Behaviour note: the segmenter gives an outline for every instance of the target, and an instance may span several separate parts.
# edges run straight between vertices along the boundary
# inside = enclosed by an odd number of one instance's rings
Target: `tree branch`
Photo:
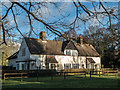
[[[14,19],[14,21],[16,25],[16,28],[20,34],[24,37],[24,36],[20,30],[19,29],[17,24],[15,15],[12,9],[11,7],[11,9]]]
[[[53,30],[53,32],[59,33],[56,35],[60,34],[58,35],[61,36],[65,38],[66,38],[60,31],[56,30],[46,23],[42,20],[36,17],[33,13],[29,11],[23,6],[17,2],[13,2],[16,4],[26,11],[26,13],[31,14],[34,19],[40,22],[46,26],[46,29],[47,27],[50,31]]]
[[[3,35],[3,43],[2,44],[6,43],[4,44],[7,45],[5,38],[5,29],[3,23],[3,21],[1,21],[2,25]]]
[[[14,4],[14,1],[9,9],[8,7],[8,9],[5,15],[2,19],[2,21],[5,17],[6,19],[6,15],[7,17],[9,10],[10,12],[10,8],[11,10]]]
[[[104,10],[105,10],[109,17],[110,27],[111,29],[111,18],[110,14],[104,6],[100,0],[99,0],[100,4]]]

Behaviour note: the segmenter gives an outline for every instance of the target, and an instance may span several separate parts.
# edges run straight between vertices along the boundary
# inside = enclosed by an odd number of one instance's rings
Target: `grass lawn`
[[[29,78],[24,78],[22,82],[21,83],[20,79],[9,79],[4,81],[3,79],[2,82],[2,88],[119,88],[120,80],[120,75],[119,77],[113,76],[101,76],[101,78],[98,78],[98,74],[97,76],[95,75],[91,76],[93,77],[91,78],[90,79],[88,74],[86,78],[85,78],[81,76],[67,76],[65,80],[64,81],[64,77],[63,76],[59,76],[53,77],[53,80],[51,80],[51,77],[39,77],[39,79],[38,79],[39,81],[37,81],[37,77]]]

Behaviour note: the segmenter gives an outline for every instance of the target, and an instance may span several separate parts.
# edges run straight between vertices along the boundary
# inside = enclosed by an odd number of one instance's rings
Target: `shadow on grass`
[[[120,80],[120,79],[114,78],[100,78],[96,77],[98,78],[94,77],[90,78],[88,76],[85,78],[86,77],[74,76],[67,76],[65,80],[63,76],[61,77],[56,76],[55,78],[54,76],[52,81],[51,78],[52,77],[39,77],[38,80],[40,81],[37,81],[37,77],[31,78],[33,77],[23,79],[23,82],[20,81],[20,79],[12,79],[4,81],[3,82],[3,88],[119,88]]]

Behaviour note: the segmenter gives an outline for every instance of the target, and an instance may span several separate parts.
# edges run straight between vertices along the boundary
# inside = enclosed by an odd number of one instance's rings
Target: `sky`
[[[56,2],[60,10],[60,11],[57,9],[56,8],[54,5],[48,4],[48,8],[44,7],[40,7],[42,8],[35,14],[42,13],[42,15],[38,17],[46,22],[52,23],[51,22],[57,21],[61,18],[63,17],[61,16],[65,16],[68,18],[64,19],[63,18],[64,23],[68,23],[68,24],[72,22],[75,18],[76,13],[75,9],[76,10],[72,2]],[[18,7],[12,10],[16,11],[14,10],[19,10],[20,15],[17,16],[17,21],[19,28],[23,34],[24,36],[28,31],[29,33],[30,28],[28,24],[28,18],[26,18],[26,16],[27,14],[22,10]],[[93,20],[89,20],[89,22],[85,24],[83,22],[79,22],[81,27],[78,28],[81,30],[76,30],[77,34],[83,34],[84,30],[89,28],[87,27],[90,25],[99,25],[97,21],[95,20],[97,19],[91,19]],[[35,27],[35,31],[38,35],[40,31],[44,31],[45,29],[44,30],[44,25],[40,23],[37,21],[36,20],[33,24],[34,29]],[[107,8],[118,7],[118,2],[107,2],[109,3],[104,3],[104,4]],[[8,21],[9,19],[9,23],[12,27],[13,26],[15,25],[12,14],[10,11],[7,17]],[[47,31],[48,35],[47,33],[47,39],[53,40],[54,38],[58,36],[51,34],[51,32]],[[93,10],[92,4],[88,2],[81,2],[86,6],[87,6],[88,9]],[[16,29],[14,29],[10,32],[13,33],[16,35],[16,38],[14,39],[18,39],[17,36],[21,37],[19,33]],[[87,14],[85,12],[81,11],[81,17],[86,18],[87,18]],[[2,9],[2,15],[5,15],[6,10],[3,6]],[[107,19],[108,18],[104,19],[100,18],[100,20],[104,23],[106,23]],[[32,33],[32,37],[36,37],[39,38],[39,36],[37,36],[33,34]],[[98,11],[102,11],[104,9],[98,8],[97,7]],[[112,23],[117,23],[117,19],[115,22],[113,19]],[[10,3],[8,2],[4,2],[7,4],[8,7]],[[97,5],[97,4],[98,3],[94,4]],[[117,10],[116,13],[118,13]],[[66,29],[65,31],[67,31]],[[61,28],[62,30],[62,27]]]

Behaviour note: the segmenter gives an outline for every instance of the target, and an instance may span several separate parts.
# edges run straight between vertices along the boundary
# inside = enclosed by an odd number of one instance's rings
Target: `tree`
[[[9,33],[9,29],[6,29],[6,26],[10,26],[8,27],[11,28],[10,25],[6,25],[6,23],[5,23],[10,12],[11,12],[12,16],[12,18],[14,21],[14,25],[16,29],[23,37],[25,36],[22,32],[22,31],[19,26],[17,21],[17,17],[23,13],[25,13],[24,14],[28,20],[29,21],[25,23],[28,23],[30,26],[30,31],[26,35],[30,37],[33,32],[35,35],[39,35],[37,34],[36,33],[36,29],[35,31],[34,23],[37,22],[43,25],[47,31],[49,31],[56,35],[57,35],[66,39],[70,39],[61,32],[65,30],[65,29],[68,30],[71,28],[79,30],[80,24],[80,22],[86,23],[88,20],[93,19],[95,18],[101,25],[105,26],[101,21],[99,18],[101,16],[103,18],[108,17],[108,21],[110,28],[111,26],[113,17],[114,19],[118,19],[117,15],[113,12],[115,12],[115,8],[109,8],[105,7],[104,2],[101,2],[101,0],[97,3],[95,2],[90,2],[93,8],[92,10],[88,9],[88,7],[84,5],[84,3],[77,0],[77,2],[76,2],[73,0],[72,0],[72,4],[75,6],[72,8],[75,8],[75,14],[76,14],[75,18],[72,22],[68,23],[65,22],[65,20],[69,15],[69,13],[64,14],[66,15],[62,15],[60,14],[62,13],[58,13],[62,16],[61,17],[55,20],[49,22],[47,18],[45,18],[42,12],[40,12],[44,6],[45,7],[47,8],[45,9],[49,9],[50,6],[54,6],[53,7],[58,9],[59,12],[60,12],[61,8],[59,8],[60,4],[61,3],[49,2],[33,2],[30,0],[28,1],[30,2],[14,2],[14,0],[8,0],[10,1],[9,5],[5,5],[4,1],[3,3],[2,1],[2,5],[5,9],[5,12],[1,20],[1,23],[3,35],[3,40],[2,45],[3,43],[7,44],[5,38],[6,34],[4,33]],[[85,12],[87,14],[86,17],[81,17],[83,12]],[[102,8],[102,11],[98,11],[97,7]]]
[[[120,42],[119,37],[120,39],[120,33],[118,28],[117,26],[119,25],[115,24],[117,25],[112,25],[110,30],[110,28],[99,28],[98,26],[92,27],[94,26],[90,26],[89,29],[84,32],[84,37],[85,41],[89,40],[87,41],[94,46],[100,54],[102,59],[102,65],[103,63],[105,67],[120,67],[120,63],[119,65],[120,62],[118,58],[119,58],[119,54],[120,52],[119,50],[120,46]]]
[[[6,38],[6,42],[8,45],[3,44],[3,45],[0,46],[0,65],[7,66],[8,65],[8,61],[7,58],[17,51],[18,51],[19,45],[19,44],[14,41],[12,41],[8,38]],[[0,41],[2,41],[2,38],[0,38]]]

